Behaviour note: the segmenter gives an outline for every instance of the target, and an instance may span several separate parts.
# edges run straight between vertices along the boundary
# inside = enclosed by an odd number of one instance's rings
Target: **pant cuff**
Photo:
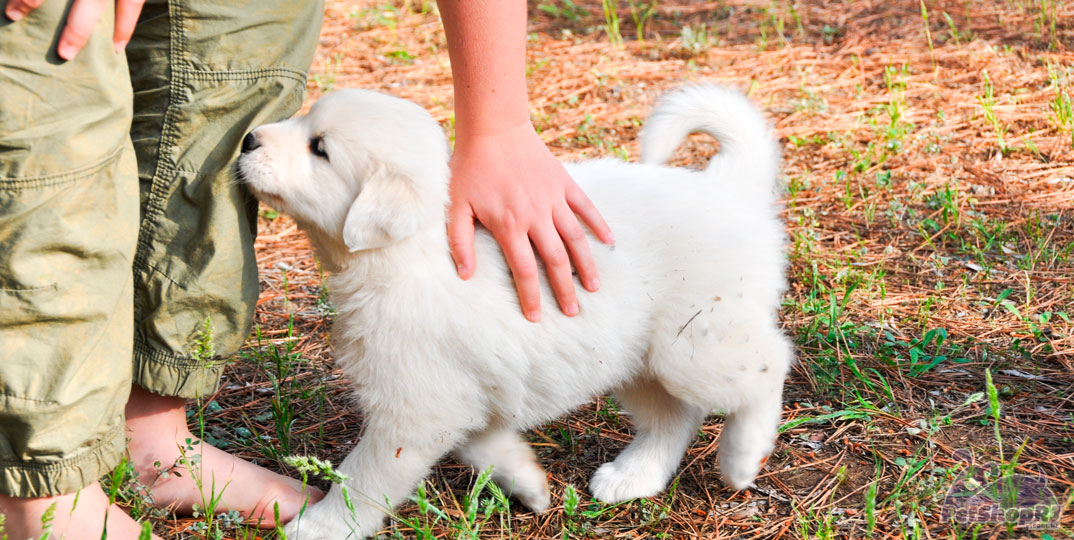
[[[0,494],[14,497],[27,498],[50,497],[73,493],[95,482],[118,465],[126,450],[125,425],[124,417],[120,415],[113,419],[111,428],[106,436],[78,455],[65,459],[53,461],[14,461],[0,460]]]
[[[133,364],[133,379],[134,383],[151,392],[160,395],[187,398],[202,398],[212,394],[218,389],[226,361],[218,358],[204,360],[155,349],[136,336],[134,345]]]

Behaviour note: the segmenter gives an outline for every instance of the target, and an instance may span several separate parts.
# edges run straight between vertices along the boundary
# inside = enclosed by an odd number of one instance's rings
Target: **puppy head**
[[[326,96],[313,105],[308,115],[256,128],[244,139],[239,164],[240,176],[257,197],[274,208],[293,217],[303,227],[351,252],[384,247],[403,239],[430,225],[443,222],[449,174],[447,142],[440,127],[422,108],[408,101],[371,91],[343,90]]]

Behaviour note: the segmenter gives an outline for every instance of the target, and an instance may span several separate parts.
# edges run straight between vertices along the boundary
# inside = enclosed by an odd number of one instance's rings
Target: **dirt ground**
[[[1074,285],[1074,3],[1057,0],[684,1],[617,2],[620,41],[598,0],[542,0],[530,3],[528,70],[533,121],[552,151],[565,160],[607,156],[636,160],[638,131],[658,95],[688,82],[714,81],[742,88],[768,114],[783,147],[790,286],[780,318],[796,344],[798,360],[785,391],[784,430],[754,489],[737,492],[721,484],[715,460],[722,419],[711,417],[689,450],[672,488],[662,495],[611,507],[594,503],[586,491],[589,474],[631,440],[630,415],[605,398],[527,435],[553,483],[553,509],[542,515],[496,503],[485,489],[476,514],[467,507],[477,475],[447,457],[426,481],[428,500],[442,515],[406,503],[382,532],[385,537],[488,538],[1072,538],[1074,515],[1069,511],[1037,528],[951,520],[951,489],[1019,474],[1045,482],[1035,502],[1068,510],[1074,491]],[[223,389],[201,404],[208,440],[292,476],[283,456],[314,455],[338,463],[360,437],[361,417],[351,408],[346,384],[334,369],[327,340],[332,315],[308,241],[289,219],[263,207],[257,249],[262,282],[255,337],[230,365]],[[418,1],[330,0],[309,87],[309,101],[338,88],[372,88],[408,98],[425,107],[452,133],[452,97],[448,56],[434,3]],[[195,533],[197,518],[154,517],[156,531],[170,538],[255,538],[242,527]],[[676,155],[675,164],[701,168],[716,147],[697,135]],[[563,501],[572,485],[580,501]]]

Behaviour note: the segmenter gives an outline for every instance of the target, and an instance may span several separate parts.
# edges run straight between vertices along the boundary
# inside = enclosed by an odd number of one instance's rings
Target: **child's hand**
[[[572,261],[584,288],[595,292],[599,286],[597,272],[579,216],[602,241],[612,244],[613,238],[608,226],[594,206],[540,139],[529,122],[497,132],[470,136],[456,141],[456,149],[452,159],[451,202],[448,231],[451,249],[460,277],[468,279],[474,271],[474,218],[488,228],[501,247],[513,274],[524,314],[532,322],[540,319],[540,292],[538,271],[533,246],[544,262],[550,283],[563,312],[571,317],[579,312],[571,269]]]
[[[66,24],[57,45],[57,54],[65,60],[72,60],[89,40],[108,2],[114,0],[74,0],[68,13]],[[113,41],[116,52],[122,52],[134,31],[144,0],[115,0],[115,21]],[[44,0],[7,0],[4,12],[9,20],[18,21],[42,4]]]

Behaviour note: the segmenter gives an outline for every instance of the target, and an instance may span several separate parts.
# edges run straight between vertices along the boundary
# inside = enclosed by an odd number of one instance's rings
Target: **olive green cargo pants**
[[[256,204],[234,180],[234,159],[243,136],[256,125],[287,117],[300,107],[323,13],[321,0],[148,0],[125,55],[112,50],[112,2],[86,47],[71,63],[60,60],[54,51],[69,2],[50,0],[19,22],[0,21],[0,494],[36,498],[72,492],[93,482],[117,464],[125,448],[123,410],[132,381],[157,394],[187,397],[210,395],[220,382],[221,361],[239,349],[249,331],[259,286],[252,243],[256,230]]]

